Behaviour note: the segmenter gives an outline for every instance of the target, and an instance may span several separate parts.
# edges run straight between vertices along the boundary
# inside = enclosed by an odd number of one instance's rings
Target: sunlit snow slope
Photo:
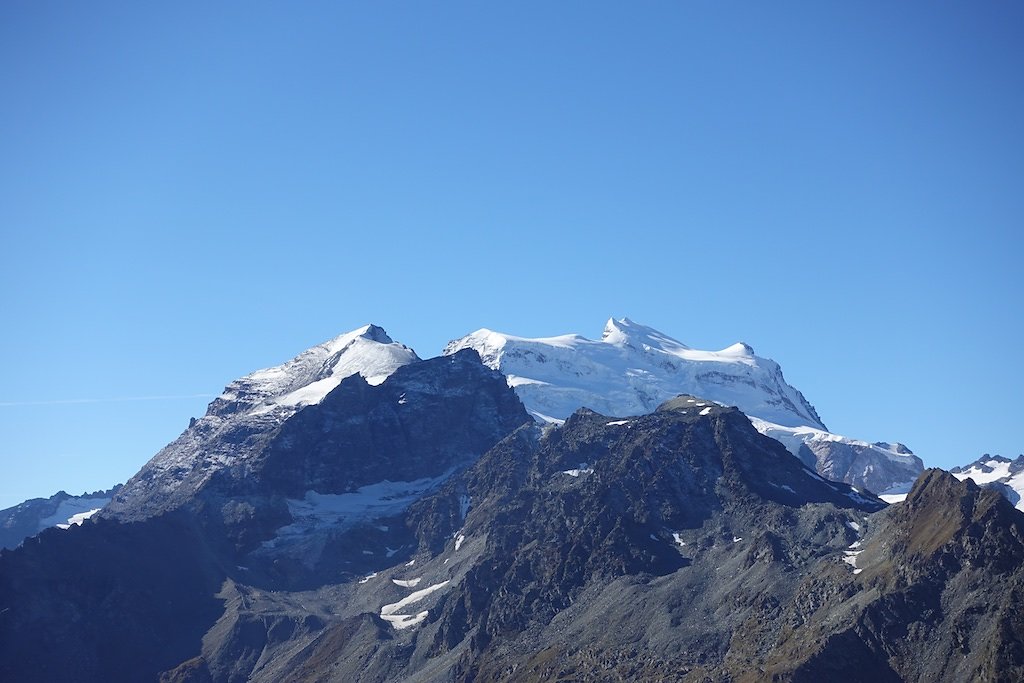
[[[960,480],[971,479],[978,485],[992,487],[1000,491],[1019,509],[1024,510],[1024,455],[1020,455],[1014,460],[998,455],[991,456],[987,454],[965,467],[952,468],[951,473]]]
[[[901,444],[871,443],[829,433],[813,407],[798,390],[787,383],[777,362],[756,355],[750,346],[740,342],[719,351],[696,350],[652,328],[624,318],[608,320],[600,340],[591,340],[576,334],[530,339],[482,329],[448,344],[445,354],[465,348],[474,348],[486,364],[503,372],[529,412],[542,421],[561,421],[583,406],[608,415],[635,415],[651,412],[661,403],[680,394],[690,394],[737,407],[753,419],[758,430],[781,441],[795,455],[817,469],[822,476],[879,491],[915,478],[924,469],[920,460]]]
[[[601,340],[594,341],[578,335],[528,339],[482,329],[447,345],[446,355],[467,347],[477,350],[485,364],[502,371],[530,412],[543,419],[564,419],[581,406],[609,415],[637,415],[652,412],[663,402],[683,392],[741,408],[746,413],[785,426],[809,425],[826,429],[814,409],[798,391],[786,383],[776,362],[756,356],[750,347],[740,342],[720,351],[702,351],[691,348],[655,330],[625,319],[607,321]]]

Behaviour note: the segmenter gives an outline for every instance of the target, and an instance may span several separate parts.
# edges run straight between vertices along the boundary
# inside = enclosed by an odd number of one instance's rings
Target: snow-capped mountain
[[[607,414],[624,415],[649,413],[661,403],[683,392],[739,408],[744,412],[783,426],[809,426],[826,429],[812,406],[801,393],[786,383],[779,366],[773,361],[756,356],[751,347],[741,342],[716,352],[693,349],[656,330],[626,319],[608,321],[598,342],[576,334],[529,339],[483,329],[450,343],[443,352],[449,354],[464,348],[475,348],[486,365],[502,371],[532,414],[545,421],[562,420],[582,406]]]
[[[307,350],[284,364],[254,372],[230,383],[209,406],[206,415],[192,423],[180,437],[157,453],[124,487],[101,514],[129,518],[155,514],[186,500],[218,471],[237,464],[258,451],[275,430],[302,407],[318,403],[346,377],[359,374],[371,385],[379,385],[398,368],[420,359],[413,350],[392,340],[381,327],[369,324]]]
[[[1018,509],[1024,510],[1024,454],[1012,460],[1003,456],[986,454],[967,466],[953,468],[950,472],[960,480],[971,479],[978,485],[997,490],[1010,500]]]
[[[785,427],[751,416],[752,424],[763,434],[781,442],[795,455],[826,478],[836,481],[842,481],[879,492],[883,499],[893,503],[889,496],[896,493],[906,494],[923,469],[923,465],[920,459],[901,443],[876,442],[872,443],[831,433],[811,427]]]
[[[13,507],[0,511],[0,548],[15,548],[26,538],[34,536],[45,529],[55,527],[64,529],[80,524],[97,512],[109,502],[120,486],[108,490],[86,493],[74,496],[62,491],[48,498],[39,498],[27,500]]]
[[[1024,518],[1001,495],[938,470],[925,471],[910,488],[905,505],[889,506],[868,492],[820,476],[798,460],[874,476],[878,460],[920,462],[898,444],[866,443],[828,434],[810,404],[783,380],[779,367],[743,346],[701,353],[630,321],[614,321],[603,341],[504,339],[483,351],[452,346],[446,355],[422,361],[372,326],[234,382],[186,432],[142,469],[104,513],[64,531],[48,530],[13,550],[0,550],[0,681],[162,681],[184,683],[340,680],[473,683],[513,680],[739,680],[845,680],[940,681],[1024,679]],[[986,457],[965,471],[996,481],[1016,476],[1024,463]],[[552,408],[580,398],[629,404],[627,411],[576,409],[562,421]],[[749,416],[722,402],[740,402],[788,425]],[[652,412],[642,407],[659,391],[671,396]],[[512,387],[527,387],[537,421]],[[685,381],[699,383],[702,396],[683,394]],[[498,372],[508,352],[516,372]]]
[[[802,393],[787,383],[777,362],[756,355],[750,346],[740,342],[719,351],[696,350],[659,331],[624,318],[608,320],[600,340],[591,340],[577,334],[531,339],[482,329],[448,344],[445,354],[473,347],[488,366],[502,371],[531,414],[543,421],[560,421],[582,406],[605,414],[630,415],[648,413],[662,402],[683,393],[739,408],[752,419],[759,431],[778,440],[824,477],[881,492],[916,479],[923,469],[923,462],[901,444],[873,443],[829,433],[818,414]]]

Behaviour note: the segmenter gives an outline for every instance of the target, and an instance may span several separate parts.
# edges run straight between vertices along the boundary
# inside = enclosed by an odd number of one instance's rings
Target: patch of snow
[[[734,536],[732,540],[733,543],[736,543],[742,541],[742,537],[736,537]]]
[[[537,411],[528,409],[528,413],[532,416],[539,422],[557,425],[559,426],[564,424],[565,419],[553,417],[539,412]]]
[[[712,407],[707,407],[702,409],[699,413],[700,416],[705,416],[709,415],[712,411]]]
[[[465,536],[463,534],[459,534],[459,535],[456,540],[455,545],[455,550],[458,551],[465,540]]]
[[[377,572],[373,572],[357,582],[360,584],[364,584],[367,583],[370,579],[375,578],[378,574]]]
[[[632,421],[628,420],[620,420],[616,421],[611,421],[606,423],[606,426],[616,426],[627,425]]]
[[[1011,462],[1005,462],[993,459],[979,465],[975,464],[968,470],[952,474],[959,479],[964,480],[970,477],[978,486],[1006,479],[1010,477],[1010,466]]]
[[[417,560],[413,559],[411,560],[404,565],[407,567],[411,567],[415,565],[416,561]]]
[[[399,579],[392,579],[392,582],[397,585],[406,588],[412,588],[422,581],[422,577],[417,577],[417,578],[405,580]]]
[[[904,493],[902,494],[883,494],[879,495],[880,499],[889,504],[894,504],[903,502],[906,498],[908,494]]]
[[[39,530],[55,526],[62,529],[66,529],[73,525],[79,525],[101,509],[109,502],[111,498],[92,498],[70,497],[58,504],[57,508],[53,514],[39,521]]]
[[[846,526],[852,530],[859,533],[861,529],[860,523],[850,521],[846,521]]]
[[[677,532],[673,532],[673,538],[676,543],[681,546],[686,546],[686,542],[681,539],[681,535]]]
[[[394,628],[399,630],[409,628],[418,624],[424,620],[429,614],[429,610],[425,610],[415,615],[394,614],[392,615],[381,615],[382,619],[390,623]]]
[[[593,469],[588,467],[588,463],[580,463],[579,467],[572,469],[563,471],[562,473],[573,477],[578,477],[582,474],[588,474],[593,473]]]
[[[450,580],[446,580],[414,592],[397,602],[384,605],[381,609],[380,614],[381,618],[385,619],[390,616],[400,617],[404,616],[397,613],[401,610],[410,605],[418,602],[447,585]]]
[[[274,539],[264,542],[266,547],[275,547],[279,541],[286,541],[290,537],[300,537],[318,529],[329,528],[333,530],[347,529],[358,523],[399,514],[414,502],[446,481],[454,471],[453,469],[435,478],[426,478],[408,482],[392,482],[387,480],[361,487],[353,492],[338,494],[322,494],[309,490],[303,500],[286,499],[286,503],[293,519],[293,523],[279,529]]]
[[[852,549],[860,547],[862,542],[860,540],[856,541],[852,544],[847,547],[851,549]]]
[[[843,561],[852,567],[854,574],[858,574],[863,570],[857,567],[857,556],[864,551],[854,551],[848,550],[844,552]]]
[[[70,528],[71,526],[80,525],[87,519],[88,519],[98,512],[99,512],[101,508],[96,508],[90,510],[72,515],[68,520],[66,524],[56,524],[57,528],[64,529]]]

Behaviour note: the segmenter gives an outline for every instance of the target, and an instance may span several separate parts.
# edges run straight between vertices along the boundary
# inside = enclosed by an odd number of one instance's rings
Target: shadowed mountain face
[[[137,487],[145,502],[122,497],[123,509],[143,509],[148,515],[129,523],[103,516],[67,531],[46,532],[16,550],[0,553],[0,669],[3,680],[145,681],[200,652],[201,638],[223,614],[234,584],[277,590],[348,580],[397,555],[410,555],[414,539],[404,528],[387,522],[530,419],[500,374],[487,368],[470,352],[406,365],[375,387],[358,375],[347,377],[318,404],[306,406],[244,448],[245,457],[224,464],[201,479],[188,478],[193,493],[187,498],[162,496],[158,486]]]
[[[47,532],[18,550],[0,552],[0,679],[24,681],[392,681],[1019,680],[1024,674],[1022,607],[1024,527],[1020,513],[998,495],[935,470],[924,473],[903,503],[889,507],[871,495],[821,477],[777,442],[760,434],[742,412],[687,395],[671,399],[651,414],[623,418],[580,409],[559,426],[535,424],[502,377],[465,350],[452,356],[406,364],[376,386],[350,376],[318,403],[301,408],[246,447],[245,456],[199,478],[192,494],[142,522],[122,523],[107,517],[64,532]]]

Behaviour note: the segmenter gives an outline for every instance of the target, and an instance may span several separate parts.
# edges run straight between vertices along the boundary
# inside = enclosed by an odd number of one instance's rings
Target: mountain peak
[[[825,428],[813,408],[798,391],[786,383],[776,362],[755,356],[752,348],[741,342],[721,351],[696,350],[653,328],[624,317],[607,320],[601,339],[596,341],[574,334],[529,339],[483,329],[447,344],[445,355],[463,348],[476,348],[485,364],[503,372],[532,415],[546,421],[562,421],[583,405],[604,414],[635,415],[652,411],[661,403],[682,393],[698,395],[725,405],[737,405],[743,412],[783,425]]]
[[[627,317],[617,319],[611,318],[606,322],[602,335],[601,341],[614,345],[629,346],[645,346],[670,352],[674,350],[690,350],[688,346],[651,327],[637,323]]]

